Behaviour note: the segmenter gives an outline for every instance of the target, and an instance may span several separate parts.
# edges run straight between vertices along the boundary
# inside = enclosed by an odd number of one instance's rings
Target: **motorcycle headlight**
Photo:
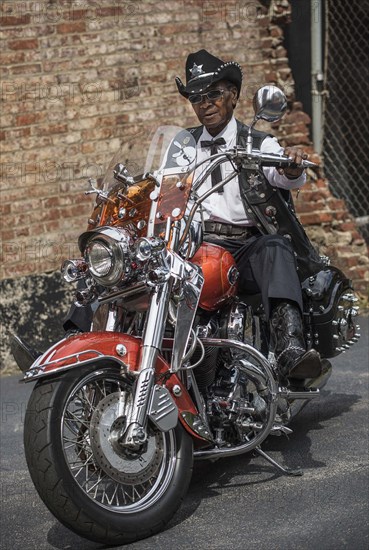
[[[94,276],[98,277],[102,277],[108,275],[111,271],[113,267],[113,255],[111,249],[106,245],[102,242],[97,240],[90,243],[90,245],[87,250],[86,258],[88,263],[90,267],[90,271]]]
[[[92,235],[85,244],[84,251],[85,259],[91,274],[96,281],[103,286],[112,286],[125,281],[129,278],[132,272],[129,247],[130,241],[129,235],[125,230],[116,228],[99,228],[100,230]]]

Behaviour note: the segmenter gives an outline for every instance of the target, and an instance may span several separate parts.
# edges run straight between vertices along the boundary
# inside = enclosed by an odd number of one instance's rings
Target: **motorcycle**
[[[259,174],[264,166],[291,167],[288,157],[262,153],[253,147],[252,129],[258,120],[277,121],[285,111],[286,101],[280,89],[264,86],[254,97],[255,115],[244,146],[213,155],[207,167],[196,162],[196,143],[191,132],[178,128],[163,127],[154,135],[143,174],[133,176],[122,162],[122,151],[113,158],[100,189],[90,181],[97,200],[86,231],[79,237],[80,258],[67,260],[61,268],[66,281],[80,283],[75,302],[80,307],[93,307],[91,331],[64,337],[27,366],[27,345],[16,336],[12,345],[26,382],[36,381],[27,409],[24,428],[24,447],[30,475],[41,498],[58,520],[81,537],[107,544],[122,544],[145,538],[163,529],[181,504],[190,482],[194,459],[217,459],[254,451],[287,475],[302,475],[277,463],[260,448],[267,436],[292,433],[288,423],[307,402],[318,397],[333,370],[328,359],[349,348],[358,338],[356,297],[349,280],[325,258],[316,256],[291,207],[278,190],[265,194]],[[321,353],[323,369],[319,377],[295,386],[293,380],[286,384],[280,380],[259,295],[239,295],[237,287],[238,273],[234,259],[223,247],[203,241],[201,205],[206,197],[228,183],[241,169],[249,172],[249,203],[262,233],[282,232],[300,248],[309,250],[309,258],[300,269],[304,301],[304,327],[307,346],[313,346]],[[230,160],[235,170],[209,191],[201,194],[201,185],[218,165]],[[294,224],[286,235],[282,222],[287,212]],[[305,167],[315,166],[310,161],[302,161]]]

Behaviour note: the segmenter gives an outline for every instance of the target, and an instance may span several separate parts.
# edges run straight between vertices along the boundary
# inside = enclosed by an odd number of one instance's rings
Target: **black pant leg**
[[[271,311],[270,302],[274,299],[295,301],[302,312],[302,300],[301,287],[297,272],[297,268],[294,253],[290,242],[285,238],[279,235],[267,235],[253,236],[245,241],[241,241],[234,239],[221,239],[205,235],[206,241],[223,246],[234,256],[240,274],[239,281],[240,291],[248,294],[261,293],[263,305],[268,319]]]

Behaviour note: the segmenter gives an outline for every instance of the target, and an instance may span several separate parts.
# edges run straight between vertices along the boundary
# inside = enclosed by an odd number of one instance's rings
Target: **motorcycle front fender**
[[[142,342],[140,338],[122,333],[110,332],[89,332],[80,334],[61,340],[55,344],[36,360],[24,376],[24,381],[29,382],[73,370],[93,364],[98,368],[100,363],[103,367],[112,366],[123,369],[123,372],[139,372],[139,359]],[[182,424],[189,433],[197,439],[204,439],[195,432],[184,419],[188,416],[197,418],[198,412],[186,388],[176,374],[170,372],[170,367],[163,357],[158,356],[156,368],[157,378],[157,383],[165,385],[175,402],[178,409],[179,418]]]
[[[26,372],[24,378],[25,382],[31,381],[75,368],[87,365],[92,363],[97,364],[103,360],[105,365],[112,364],[132,370],[137,370],[138,355],[141,343],[140,339],[125,334],[110,332],[87,332],[63,339],[52,346],[39,357]]]

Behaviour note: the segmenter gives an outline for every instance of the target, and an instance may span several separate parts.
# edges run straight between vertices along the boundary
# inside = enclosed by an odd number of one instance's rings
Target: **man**
[[[276,359],[281,375],[301,379],[319,376],[321,369],[320,355],[313,349],[306,351],[302,322],[302,298],[294,251],[289,240],[280,234],[264,235],[256,228],[256,221],[244,199],[249,186],[247,174],[241,174],[229,182],[221,192],[212,194],[202,204],[205,229],[205,240],[221,245],[232,253],[236,261],[240,274],[239,282],[241,291],[249,293],[261,292],[263,305],[270,324]],[[190,101],[201,126],[190,129],[197,142],[197,161],[204,160],[214,153],[224,151],[237,145],[244,145],[248,128],[234,118],[234,111],[240,94],[242,79],[242,70],[236,62],[226,63],[204,50],[188,55],[186,66],[186,86],[177,76],[176,81],[180,94]],[[286,190],[298,188],[304,184],[306,177],[302,167],[285,169],[264,168],[264,176],[270,185]],[[253,146],[264,152],[282,154],[283,150],[275,138],[264,133],[253,131]],[[299,148],[289,147],[283,151],[297,165],[308,156]],[[223,173],[216,176],[219,182],[234,168],[226,163],[221,166]],[[216,183],[213,173],[201,188],[202,193]]]

